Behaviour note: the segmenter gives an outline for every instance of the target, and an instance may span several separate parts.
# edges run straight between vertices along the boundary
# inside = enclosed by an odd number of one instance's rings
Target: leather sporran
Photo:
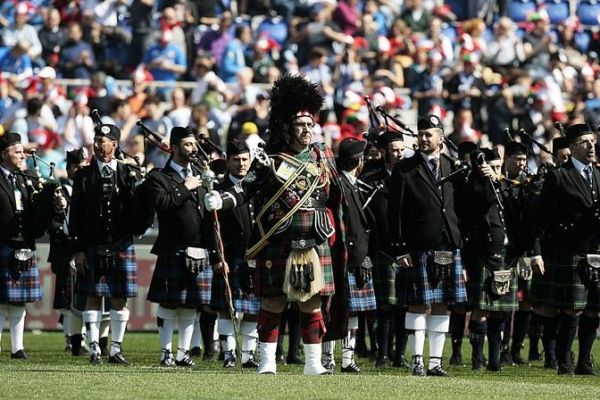
[[[492,276],[491,289],[492,293],[498,296],[502,296],[510,292],[510,285],[512,277],[512,270],[507,270],[492,271]]]
[[[583,259],[581,264],[582,266],[583,277],[586,282],[590,285],[600,289],[600,254],[587,254]]]
[[[95,251],[97,259],[96,269],[103,274],[115,269],[117,265],[118,251],[117,247],[114,245],[102,245],[97,247]]]
[[[428,273],[431,280],[435,281],[439,281],[447,279],[452,277],[453,264],[454,258],[452,251],[434,251],[433,254],[431,263],[429,263],[429,269]]]
[[[24,272],[28,271],[33,267],[34,263],[34,254],[33,250],[25,248],[26,249],[17,249],[13,250],[13,254],[11,258],[11,269],[14,276],[19,277]]]
[[[208,263],[207,260],[206,250],[204,248],[192,247],[188,247],[185,251],[185,267],[188,272],[193,275],[196,275],[202,272],[206,269]]]
[[[283,292],[287,294],[289,300],[303,302],[308,300],[315,295],[320,292],[324,285],[324,281],[322,268],[317,251],[313,248],[307,249],[292,249],[286,263],[286,268],[283,288]]]

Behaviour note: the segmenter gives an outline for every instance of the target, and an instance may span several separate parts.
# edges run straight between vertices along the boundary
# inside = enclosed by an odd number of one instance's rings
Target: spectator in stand
[[[168,30],[162,32],[161,36],[158,42],[151,46],[147,51],[144,57],[144,64],[150,71],[153,77],[157,81],[170,82],[174,82],[188,69],[184,51],[176,45],[172,43],[172,32]],[[172,87],[158,88],[157,93],[164,99],[168,98],[173,89]]]
[[[271,50],[279,51],[279,47],[276,42],[264,35],[261,35],[255,43],[251,62],[251,66],[254,72],[254,82],[259,83],[268,83],[268,72],[271,67],[275,66],[274,58],[271,53]]]
[[[132,35],[127,66],[134,68],[142,62],[143,56],[149,44],[151,34],[153,27],[152,11],[155,3],[155,0],[133,0],[129,8],[130,17],[129,19],[129,23],[131,27]]]
[[[111,124],[117,126],[121,132],[121,141],[125,142],[131,138],[131,131],[137,131],[135,128],[138,118],[131,110],[127,100],[113,97],[111,105],[111,111],[109,115],[102,116],[101,119],[103,124]]]
[[[570,65],[578,70],[582,68],[585,63],[585,58],[578,48],[575,42],[575,33],[581,31],[582,27],[577,17],[576,16],[572,16],[562,21],[558,26],[558,41],[557,45],[562,53],[564,54]]]
[[[432,49],[436,50],[441,54],[443,59],[442,64],[447,66],[452,65],[455,61],[453,44],[452,41],[442,34],[442,23],[441,19],[437,18],[432,18],[430,26],[428,32],[427,36],[427,40],[431,41]]]
[[[40,132],[40,130],[45,130],[49,132],[58,132],[58,126],[53,114],[49,107],[45,104],[43,99],[39,96],[35,96],[26,100],[26,114],[21,118],[16,119],[11,127],[11,131],[19,133],[22,138],[26,137],[28,142],[34,143],[38,140],[32,136],[34,132]]]
[[[334,104],[334,109],[336,114],[340,115],[345,107],[344,102],[346,91],[350,90],[359,93],[363,93],[364,89],[363,80],[367,75],[367,71],[361,67],[360,57],[352,46],[346,46],[343,54],[337,57],[335,67],[333,74],[333,82],[335,83]]]
[[[213,87],[216,91],[222,95],[225,100],[229,100],[231,97],[231,93],[223,81],[217,76],[213,70],[213,63],[209,57],[204,56],[197,57],[194,65],[193,74],[196,79],[196,84],[190,96],[190,101],[193,106],[201,102],[206,92],[209,85]]]
[[[13,110],[14,105],[18,102],[17,98],[13,94],[14,91],[11,86],[7,79],[3,78],[0,73],[0,126],[3,126],[0,129],[4,129],[5,121],[12,116],[9,111]]]
[[[198,45],[198,50],[208,53],[212,58],[214,65],[220,65],[224,51],[226,46],[233,38],[229,32],[232,22],[232,13],[226,10],[221,16],[218,29],[208,31],[202,36]]]
[[[548,72],[550,53],[554,51],[554,46],[552,43],[552,37],[550,33],[550,23],[547,14],[540,12],[532,14],[528,17],[528,21],[533,23],[533,29],[525,35],[523,39],[526,58],[526,63],[525,68],[531,73],[539,73]]]
[[[450,108],[456,113],[462,109],[468,109],[472,112],[473,126],[477,129],[483,129],[483,120],[485,104],[484,99],[486,89],[486,85],[480,75],[479,69],[479,61],[477,53],[465,54],[462,58],[462,68],[459,67],[457,72],[446,82],[446,86]]]
[[[90,110],[97,109],[100,115],[108,115],[111,111],[111,107],[114,97],[107,91],[106,84],[107,76],[105,72],[101,71],[97,71],[92,74],[91,78],[90,87],[85,91],[88,97],[88,101]]]
[[[440,53],[434,50],[430,52],[427,61],[427,69],[421,74],[419,79],[414,84],[412,88],[412,98],[417,101],[417,112],[419,116],[425,116],[431,114],[439,116],[442,115],[443,107],[444,90],[443,85],[443,80],[440,74],[440,68],[442,57]]]
[[[244,140],[245,138],[242,131],[243,125],[246,121],[252,121],[257,128],[257,133],[263,137],[268,126],[269,112],[269,101],[267,93],[260,93],[256,96],[256,100],[252,108],[239,110],[233,115],[230,127],[229,126],[227,142],[235,139]]]
[[[97,50],[101,51],[98,57],[102,69],[106,72],[112,75],[120,76],[124,67],[128,64],[130,55],[128,53],[131,41],[131,28],[127,17],[128,13],[128,5],[126,0],[111,0],[98,3],[94,8],[93,12],[94,18],[94,25],[99,25],[99,29],[101,34],[101,45]]]
[[[404,20],[407,25],[413,32],[418,33],[426,33],[430,25],[432,19],[432,15],[424,8],[423,4],[423,0],[406,0],[406,5],[404,10],[399,17]]]
[[[61,50],[61,54],[59,67],[62,73],[64,78],[89,79],[91,74],[96,68],[96,62],[93,50],[89,44],[82,40],[83,35],[81,23],[73,22],[68,25],[68,40]]]
[[[494,28],[495,34],[493,39],[488,43],[484,58],[486,65],[501,73],[505,73],[510,69],[518,66],[525,58],[524,47],[522,41],[515,33],[516,27],[512,20],[507,17],[502,17],[495,23]]]
[[[59,119],[59,130],[62,134],[64,152],[84,147],[92,154],[92,147],[94,139],[94,123],[90,115],[90,110],[88,106],[88,98],[85,93],[81,92],[76,95],[68,115],[64,116]]]
[[[472,53],[477,53],[481,56],[487,51],[487,43],[484,37],[486,26],[483,20],[479,18],[475,18],[464,22],[463,27],[464,32],[460,39],[461,48],[459,54]]]
[[[456,145],[462,142],[468,141],[477,144],[481,142],[482,133],[473,126],[473,116],[470,109],[460,109],[455,112],[455,116],[453,122],[454,130],[447,138]]]
[[[354,36],[357,33],[360,27],[360,13],[358,7],[358,0],[339,0],[337,6],[333,13],[332,19],[338,26],[343,34]]]
[[[42,46],[38,37],[37,29],[27,23],[28,19],[28,14],[29,8],[25,2],[20,2],[16,8],[15,21],[2,33],[2,41],[4,46],[13,47],[17,42],[22,41],[27,42],[29,45],[27,52],[30,59],[33,63],[40,64],[42,59],[38,59],[42,54]]]
[[[184,31],[182,28],[183,24],[183,21],[179,19],[176,13],[175,8],[171,7],[165,7],[162,12],[162,17],[158,20],[162,31],[171,31],[173,36],[172,43],[177,46],[182,50],[184,54],[187,54],[187,50],[186,39]]]
[[[238,25],[235,29],[234,39],[229,42],[226,46],[219,66],[218,73],[219,77],[226,83],[232,83],[236,82],[236,75],[240,69],[246,66],[245,55],[245,50],[247,45],[252,39],[252,34],[249,26],[243,25]]]
[[[171,120],[173,126],[186,127],[188,126],[190,121],[191,115],[191,109],[186,103],[186,97],[184,92],[182,88],[175,88],[171,94],[171,102],[172,106],[167,115]]]
[[[67,33],[60,25],[61,22],[59,10],[53,8],[48,11],[46,16],[44,25],[38,33],[38,35],[42,48],[42,57],[46,65],[54,67],[58,65],[60,52],[67,40]]]
[[[140,118],[144,118],[144,104],[148,95],[146,91],[148,87],[148,82],[152,81],[152,75],[147,71],[142,68],[137,68],[133,73],[131,78],[132,82],[132,89],[133,93],[127,98],[128,103],[132,112]]]
[[[332,72],[330,68],[327,64],[327,49],[320,47],[316,47],[311,50],[308,64],[300,69],[300,72],[306,76],[310,81],[318,84],[321,93],[325,98],[324,107],[328,109],[333,109],[333,98],[334,88],[332,80]]]
[[[240,112],[241,109],[249,109],[253,107],[257,94],[261,92],[258,87],[252,84],[253,78],[253,70],[249,67],[245,67],[240,69],[237,76],[237,85],[232,86],[233,93],[231,101],[233,108],[232,112]]]
[[[42,96],[45,104],[47,106],[51,109],[54,116],[58,117],[67,113],[70,107],[70,103],[66,97],[66,92],[64,88],[56,83],[56,71],[51,66],[46,66],[40,70],[38,74],[31,79],[29,85],[26,90],[27,97]]]
[[[30,57],[28,55],[29,43],[26,41],[19,41],[11,48],[0,48],[0,70],[3,76],[9,80],[15,87],[26,79],[32,76],[33,71]]]
[[[173,125],[169,117],[163,115],[160,105],[160,98],[156,95],[149,95],[144,103],[144,112],[145,116],[142,120],[149,128],[151,130],[159,135],[163,138],[163,143],[168,145],[170,132]],[[147,163],[153,166],[162,168],[166,163],[168,156],[161,150],[155,146],[149,146],[147,151],[146,158]]]

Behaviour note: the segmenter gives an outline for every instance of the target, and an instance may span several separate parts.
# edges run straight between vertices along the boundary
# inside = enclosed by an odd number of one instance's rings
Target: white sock
[[[111,345],[110,351],[110,355],[113,356],[121,351],[121,346],[124,336],[126,329],[127,323],[129,319],[130,313],[128,309],[124,308],[123,310],[117,310],[111,309],[110,314]]]
[[[342,344],[342,367],[347,367],[353,363],[354,357],[356,337],[356,330],[348,330],[348,335],[343,339]]]
[[[100,327],[102,316],[102,311],[96,310],[87,310],[82,313],[83,320],[86,325],[87,335],[90,353],[101,353],[98,344],[100,334]]]
[[[161,342],[161,349],[172,350],[172,342],[174,327],[175,320],[177,316],[177,309],[169,309],[159,305],[157,311],[157,318],[161,319],[158,329]]]
[[[425,332],[427,325],[426,314],[416,313],[407,312],[405,318],[405,325],[406,329],[414,331],[414,334],[410,334],[408,337],[409,341],[409,345],[411,345],[412,349],[413,356],[418,356],[422,357],[423,353],[424,346],[425,340]]]
[[[240,325],[240,333],[242,337],[242,357],[241,362],[244,363],[249,361],[251,353],[255,352],[257,344],[258,339],[257,326],[257,322],[253,321],[245,321],[243,320]]]
[[[329,364],[335,365],[335,360],[334,358],[336,341],[334,340],[330,340],[332,341],[323,341],[322,344],[322,363],[325,367],[328,363]]]
[[[61,309],[59,310],[62,316],[62,322],[63,332],[65,336],[72,336],[73,333],[71,329],[72,327],[71,320],[73,317],[71,310],[67,309]]]
[[[236,349],[235,333],[234,326],[234,321],[227,319],[218,318],[218,328],[219,336],[221,340],[221,344],[223,352],[231,351],[235,353]]]
[[[201,331],[200,327],[199,318],[199,313],[196,313],[196,316],[194,322],[194,328],[191,343],[191,348],[193,348],[197,347],[201,349],[203,348]]]
[[[195,309],[179,308],[177,310],[179,326],[178,339],[178,347],[176,360],[180,361],[185,358],[189,350],[194,327],[194,322],[196,313]]]
[[[9,325],[11,338],[11,352],[15,353],[20,350],[24,350],[23,341],[24,326],[26,311],[24,305],[15,305],[9,304],[7,312],[9,321]]]
[[[449,329],[449,323],[450,317],[447,315],[429,315],[427,318],[427,322],[429,341],[429,354],[430,356],[428,369],[431,369],[441,364],[441,359],[443,352],[445,341],[446,333]]]
[[[0,346],[1,344],[1,342],[2,332],[4,328],[4,325],[7,312],[7,304],[0,304]],[[1,346],[0,348],[1,351]]]
[[[71,311],[71,317],[69,318],[70,326],[69,331],[70,329],[71,335],[79,334],[82,334],[83,323],[82,316],[78,315]]]

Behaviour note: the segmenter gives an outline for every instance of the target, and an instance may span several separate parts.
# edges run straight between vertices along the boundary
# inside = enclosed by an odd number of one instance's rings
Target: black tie
[[[431,166],[431,171],[433,176],[436,181],[438,180],[439,168],[439,159],[437,158],[433,158],[430,160]]]
[[[10,185],[12,190],[14,191],[18,190],[17,181],[16,183],[16,178],[15,174],[11,173],[9,173],[8,176],[8,181]]]
[[[113,174],[113,171],[111,167],[107,165],[104,165],[102,169],[102,176],[106,178],[112,178]]]
[[[588,167],[587,165],[584,169],[589,186],[592,187],[593,183],[592,171],[592,167],[590,164]]]

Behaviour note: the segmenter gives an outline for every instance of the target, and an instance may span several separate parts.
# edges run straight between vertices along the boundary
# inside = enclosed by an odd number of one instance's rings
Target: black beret
[[[21,138],[20,134],[12,132],[8,132],[10,133],[6,133],[2,136],[0,136],[0,151],[2,151],[11,146],[16,144],[20,144],[21,142]]]
[[[399,132],[393,131],[386,131],[386,132],[378,137],[376,143],[375,143],[377,147],[381,148],[385,148],[391,143],[397,141],[403,141],[403,134]]]
[[[554,155],[559,150],[564,149],[569,147],[569,141],[567,137],[557,137],[552,140],[552,150]]]
[[[228,158],[237,155],[245,153],[249,153],[250,151],[245,141],[236,140],[232,140],[227,143],[227,147],[226,151],[227,155]]]
[[[463,159],[465,155],[466,155],[477,149],[478,147],[476,143],[466,140],[460,142],[457,147],[458,155],[458,159]]]
[[[120,140],[121,133],[119,128],[117,126],[110,124],[99,124],[94,129],[95,136],[104,136],[116,141]]]
[[[567,140],[572,143],[579,137],[588,134],[593,134],[591,127],[586,123],[580,123],[571,125],[565,132]]]
[[[486,148],[482,148],[481,150],[484,155],[487,162],[489,162],[497,160],[501,160],[501,158],[497,148],[490,149]]]
[[[511,141],[506,144],[505,151],[505,156],[508,156],[520,154],[527,154],[527,148],[523,143],[515,141]]]
[[[348,160],[358,158],[363,155],[366,146],[366,142],[362,141],[353,138],[349,138],[344,140],[339,144],[338,151],[338,156],[340,160]]]
[[[432,128],[438,128],[443,130],[443,125],[441,120],[438,116],[430,114],[431,115],[422,116],[418,118],[417,125],[418,130],[424,130]]]
[[[181,139],[188,137],[195,137],[194,132],[191,130],[185,127],[176,126],[171,129],[170,134],[170,145],[178,145]]]
[[[87,152],[85,148],[79,148],[81,149],[76,149],[71,151],[67,151],[66,154],[66,162],[67,166],[72,165],[77,165],[79,164],[86,159],[87,159]]]

